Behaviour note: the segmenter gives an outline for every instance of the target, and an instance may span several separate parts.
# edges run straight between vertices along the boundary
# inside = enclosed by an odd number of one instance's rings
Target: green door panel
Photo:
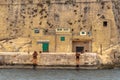
[[[42,43],[42,46],[43,52],[48,52],[49,48],[49,43]]]

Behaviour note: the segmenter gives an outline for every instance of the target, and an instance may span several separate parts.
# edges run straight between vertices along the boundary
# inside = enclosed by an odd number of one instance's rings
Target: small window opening
[[[68,31],[70,29],[66,28],[65,27],[64,31]]]
[[[65,37],[61,37],[61,41],[65,41]]]
[[[71,30],[74,31],[74,29]]]
[[[84,7],[84,13],[87,13],[90,9],[90,7]]]
[[[59,21],[59,14],[54,14],[54,19],[55,21]]]
[[[90,32],[88,32],[88,35],[91,36],[93,34]]]
[[[58,28],[57,31],[62,31],[62,28]]]
[[[104,21],[103,24],[104,27],[107,27],[108,23],[107,21]]]
[[[82,34],[85,34],[85,32],[82,32]]]
[[[39,33],[40,32],[39,29],[35,29],[34,32],[35,33]]]

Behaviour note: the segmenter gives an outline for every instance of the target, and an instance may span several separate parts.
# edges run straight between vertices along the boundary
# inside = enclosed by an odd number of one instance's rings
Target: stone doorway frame
[[[76,52],[77,54],[76,47],[84,47],[84,51],[82,52],[92,52],[92,41],[90,40],[81,41],[79,40],[73,40],[72,43],[72,52]]]

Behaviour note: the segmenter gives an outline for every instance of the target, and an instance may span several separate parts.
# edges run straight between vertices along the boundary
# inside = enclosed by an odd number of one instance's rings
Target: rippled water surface
[[[114,70],[78,70],[80,71],[74,70],[47,70],[37,69],[36,71],[31,69],[0,69],[0,80],[120,80],[120,71],[119,69],[117,70],[118,69]]]

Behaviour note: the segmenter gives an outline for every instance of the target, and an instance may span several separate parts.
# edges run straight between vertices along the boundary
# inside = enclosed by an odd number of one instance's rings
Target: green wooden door
[[[43,43],[42,46],[43,52],[48,52],[49,50],[49,43]]]

